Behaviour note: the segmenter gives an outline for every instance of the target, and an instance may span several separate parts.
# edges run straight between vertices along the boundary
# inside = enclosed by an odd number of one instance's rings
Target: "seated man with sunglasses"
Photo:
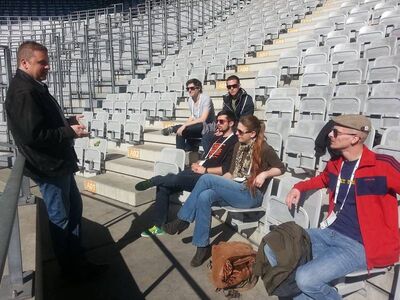
[[[138,183],[135,187],[137,191],[142,191],[154,186],[157,186],[155,205],[155,215],[153,221],[154,226],[143,232],[140,236],[147,237],[151,235],[162,235],[164,232],[161,227],[167,220],[169,205],[169,198],[171,194],[183,191],[192,191],[198,180],[204,174],[210,174],[221,175],[227,172],[230,166],[234,147],[238,140],[233,131],[233,127],[235,123],[235,118],[233,112],[222,112],[217,114],[217,127],[221,135],[214,137],[214,141],[209,151],[205,154],[204,159],[191,165],[191,169],[185,170],[177,174],[169,174],[165,176],[156,176],[150,179]]]
[[[296,282],[302,293],[293,299],[342,299],[336,289],[330,285],[332,281],[356,271],[388,266],[398,262],[400,249],[398,222],[398,205],[396,195],[400,193],[400,163],[391,156],[372,152],[363,144],[371,129],[371,122],[367,117],[359,115],[342,115],[333,119],[334,125],[329,135],[331,148],[341,154],[331,159],[322,173],[311,179],[296,184],[287,196],[286,203],[289,208],[298,204],[302,192],[315,189],[327,188],[329,193],[329,208],[328,217],[320,224],[320,228],[307,230],[311,240],[313,257],[311,261],[299,267],[296,272]],[[267,257],[273,257],[273,253],[264,248]]]
[[[202,93],[202,83],[197,79],[191,79],[186,82],[186,89],[189,95],[188,100],[188,104],[191,115],[185,123],[165,128],[162,130],[162,134],[167,136],[172,133],[176,133],[176,148],[185,150],[186,151],[197,151],[198,146],[192,141],[202,138],[203,134],[215,130],[215,113],[213,103],[209,96]]]

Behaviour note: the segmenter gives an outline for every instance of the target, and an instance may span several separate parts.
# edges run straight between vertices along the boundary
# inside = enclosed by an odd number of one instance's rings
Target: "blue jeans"
[[[168,174],[164,176],[156,176],[150,179],[157,188],[154,210],[154,224],[160,227],[167,221],[169,206],[170,196],[175,193],[183,191],[192,191],[198,180],[202,175],[194,172],[188,169],[178,173],[179,174]]]
[[[82,214],[82,199],[73,174],[52,178],[46,178],[34,179],[39,187],[47,210],[50,227],[50,233],[55,254],[62,268],[65,269],[71,268],[74,263],[77,263],[77,259],[81,258],[82,254],[81,239],[80,231]]]
[[[192,192],[178,213],[178,218],[190,222],[195,222],[195,226],[192,243],[198,247],[204,247],[209,245],[209,236],[211,225],[211,206],[218,205],[222,206],[227,205],[238,208],[252,208],[262,205],[263,195],[257,188],[254,198],[244,184],[238,183],[220,176],[206,174],[201,176]]]
[[[309,262],[299,267],[296,272],[296,282],[299,288],[303,293],[293,299],[342,299],[336,289],[330,285],[331,282],[353,272],[367,269],[364,246],[360,243],[332,229],[327,228],[325,229],[308,229],[307,231],[311,239],[312,247],[313,259]]]

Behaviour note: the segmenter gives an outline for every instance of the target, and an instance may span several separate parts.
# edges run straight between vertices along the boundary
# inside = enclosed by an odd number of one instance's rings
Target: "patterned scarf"
[[[249,177],[250,173],[249,171],[251,167],[252,163],[252,155],[254,147],[254,140],[253,142],[252,140],[250,144],[241,144],[238,149],[235,161],[235,166],[233,174],[232,173],[233,177],[234,178],[240,177],[239,178]]]

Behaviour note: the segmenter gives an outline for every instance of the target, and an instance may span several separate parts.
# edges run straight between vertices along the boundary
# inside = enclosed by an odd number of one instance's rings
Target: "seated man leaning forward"
[[[340,152],[339,156],[331,159],[322,173],[314,178],[296,184],[287,196],[286,201],[289,208],[298,203],[302,192],[315,189],[327,188],[329,192],[329,211],[327,219],[321,223],[321,228],[308,230],[312,245],[313,260],[297,268],[296,277],[297,284],[302,293],[294,299],[342,299],[337,290],[329,284],[334,280],[342,277],[352,272],[391,265],[399,261],[399,250],[398,207],[396,196],[400,191],[400,163],[391,156],[382,154],[376,154],[363,145],[371,128],[370,120],[366,116],[356,115],[343,115],[334,118],[334,126],[329,135],[331,149]]]
[[[235,146],[234,152],[229,172],[225,173],[223,177],[207,174],[201,177],[190,195],[178,213],[178,219],[166,224],[163,229],[169,234],[173,234],[180,233],[188,227],[190,222],[195,222],[195,225],[192,243],[197,247],[197,251],[191,262],[192,267],[199,267],[208,257],[211,251],[209,238],[211,223],[211,207],[214,205],[227,205],[238,208],[248,208],[259,207],[262,203],[267,186],[273,176],[281,175],[284,171],[284,166],[277,155],[273,148],[266,143],[264,136],[264,122],[259,120],[254,116],[248,115],[240,118],[236,132],[239,141]]]
[[[145,190],[153,186],[157,186],[155,206],[154,226],[145,231],[141,235],[147,238],[150,234],[155,235],[160,235],[164,233],[161,227],[167,220],[169,205],[169,198],[171,194],[183,191],[192,191],[197,182],[202,175],[208,173],[210,174],[221,175],[227,172],[230,166],[233,150],[236,143],[237,139],[232,130],[234,123],[235,115],[231,112],[220,112],[217,116],[217,128],[221,135],[215,137],[212,147],[205,156],[203,160],[196,163],[193,163],[190,170],[185,170],[177,174],[169,174],[165,176],[156,176],[150,179],[138,183],[135,188],[140,191]]]

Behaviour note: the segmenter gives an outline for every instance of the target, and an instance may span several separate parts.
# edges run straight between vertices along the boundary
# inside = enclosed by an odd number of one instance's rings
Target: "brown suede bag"
[[[211,280],[217,289],[237,288],[241,288],[242,291],[253,287],[257,281],[257,278],[253,276],[253,264],[255,263],[256,251],[254,251],[251,245],[246,243],[233,241],[234,242],[221,242],[217,245],[212,245],[212,267]]]

